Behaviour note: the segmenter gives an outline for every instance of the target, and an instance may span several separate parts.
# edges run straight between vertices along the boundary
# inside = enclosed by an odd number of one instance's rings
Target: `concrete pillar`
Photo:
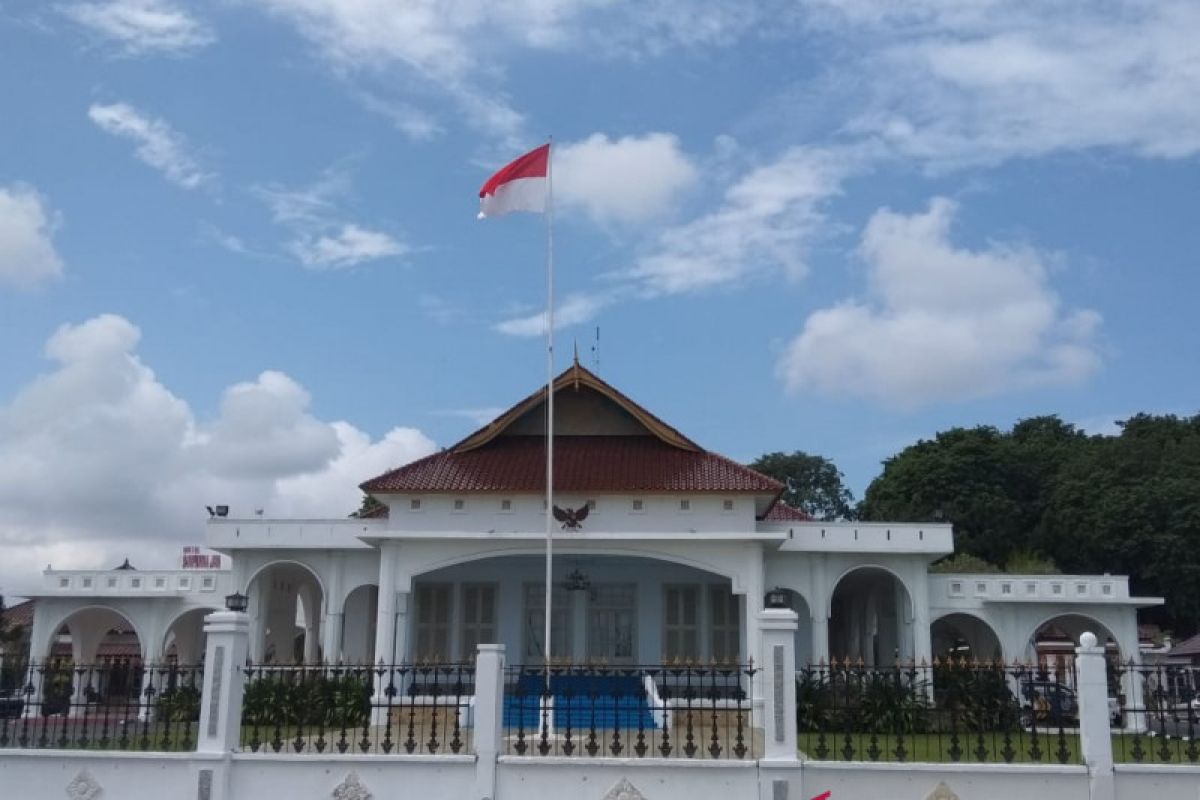
[[[337,663],[345,660],[343,649],[344,640],[343,623],[345,607],[344,572],[344,554],[334,553],[331,557],[328,571],[325,577],[325,595],[323,599],[323,608],[324,614],[321,620],[321,640],[322,660],[327,663]]]
[[[765,609],[758,614],[761,648],[760,661],[764,698],[762,721],[765,743],[763,760],[777,762],[783,761],[794,762],[798,759],[795,709],[796,703],[794,638],[797,625],[797,615],[789,609]]]
[[[474,741],[476,756],[476,788],[473,796],[482,800],[491,800],[495,797],[496,781],[496,765],[502,741],[505,644],[479,644],[477,649],[474,716]]]
[[[823,609],[819,612],[814,612],[812,618],[812,660],[814,664],[828,664],[830,655],[829,636],[829,621],[827,613]]]
[[[1080,638],[1080,645],[1075,649],[1078,690],[1081,753],[1088,769],[1091,800],[1115,800],[1115,782],[1107,694],[1107,683],[1105,649],[1097,644],[1097,638],[1092,632],[1084,632]]]
[[[239,749],[245,676],[241,668],[247,659],[249,646],[250,619],[245,613],[222,611],[206,616],[204,630],[207,635],[205,667],[197,748],[198,753],[226,754]],[[224,762],[212,762],[212,772],[209,777],[211,800],[230,800],[229,781],[230,763],[227,758]]]
[[[916,663],[931,663],[932,659],[931,624],[929,606],[928,587],[926,581],[911,584],[910,592],[913,609],[913,657]]]

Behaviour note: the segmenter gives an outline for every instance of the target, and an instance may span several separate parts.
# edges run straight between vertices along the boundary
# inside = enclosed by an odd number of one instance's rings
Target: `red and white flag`
[[[548,193],[548,175],[550,144],[545,144],[519,157],[499,170],[484,183],[479,192],[480,202],[479,218],[494,217],[516,211],[545,212]]]

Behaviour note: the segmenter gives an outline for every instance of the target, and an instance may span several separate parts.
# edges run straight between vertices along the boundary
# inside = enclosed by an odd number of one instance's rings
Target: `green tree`
[[[852,493],[843,484],[844,477],[833,462],[819,455],[812,455],[799,450],[791,453],[775,452],[763,455],[749,465],[753,469],[785,483],[787,487],[781,499],[817,519],[829,521],[839,519],[853,519],[855,515],[854,499]]]
[[[352,513],[350,516],[355,517],[367,517],[379,511],[384,508],[384,504],[373,496],[368,494],[364,494],[361,501],[359,509]]]

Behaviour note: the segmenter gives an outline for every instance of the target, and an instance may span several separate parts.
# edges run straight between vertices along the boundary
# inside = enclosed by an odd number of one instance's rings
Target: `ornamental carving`
[[[346,777],[344,781],[334,789],[332,796],[335,800],[372,800],[373,795],[370,791],[360,780],[355,772],[350,772]]]
[[[622,778],[619,782],[610,789],[608,793],[603,796],[602,800],[646,800],[643,794],[626,779]]]
[[[959,796],[944,782],[940,782],[926,798],[926,800],[960,800]]]
[[[72,781],[66,786],[66,793],[69,800],[94,800],[99,797],[103,789],[87,769],[80,771]]]

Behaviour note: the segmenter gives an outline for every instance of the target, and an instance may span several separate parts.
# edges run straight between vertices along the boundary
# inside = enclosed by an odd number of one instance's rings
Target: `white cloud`
[[[330,235],[321,235],[314,238],[303,238],[294,242],[291,246],[292,251],[305,266],[317,269],[350,267],[365,261],[394,256],[402,256],[409,252],[409,248],[386,233],[366,229],[354,224],[344,224],[337,233]]]
[[[594,295],[576,294],[569,295],[560,303],[556,303],[555,309],[554,326],[555,330],[584,323],[592,319],[605,307],[613,302],[614,297],[611,293]],[[547,328],[547,313],[543,311],[535,314],[511,319],[500,322],[494,327],[498,332],[513,336],[528,337],[544,335]]]
[[[919,158],[936,166],[996,162],[1006,159],[1088,148],[1115,147],[1152,157],[1183,157],[1200,152],[1200,107],[1194,101],[1200,70],[1195,44],[1200,27],[1200,6],[1187,0],[1119,0],[1104,4],[990,0],[968,3],[946,0],[896,4],[882,0],[824,3],[830,11],[817,20],[844,34],[862,56],[858,64],[838,65],[841,72],[857,71],[869,91],[847,128],[862,135],[879,136],[902,155]]]
[[[141,331],[122,316],[104,315],[76,325],[63,325],[47,342],[46,353],[56,366],[21,389],[0,411],[0,584],[10,584],[51,560],[58,566],[110,566],[132,551],[136,564],[173,557],[180,544],[202,541],[205,504],[228,503],[238,515],[264,508],[268,515],[343,516],[358,508],[360,481],[435,450],[434,443],[415,428],[396,427],[376,441],[347,422],[324,422],[311,414],[309,393],[284,373],[270,371],[225,390],[215,419],[197,419],[189,404],[163,385],[136,353]]]
[[[291,231],[292,239],[285,248],[305,266],[312,269],[339,269],[382,258],[404,256],[412,251],[412,247],[387,233],[370,229],[355,223],[340,221],[337,200],[350,192],[349,175],[343,169],[333,168],[328,170],[315,182],[309,186],[293,189],[278,186],[256,187],[255,192],[268,206],[276,223]]]
[[[625,276],[651,295],[672,294],[735,284],[752,275],[776,271],[796,279],[806,273],[805,248],[825,220],[821,204],[839,192],[842,180],[855,169],[858,156],[854,152],[796,147],[772,163],[754,169],[725,190],[720,207],[685,224],[666,229],[651,248]]]
[[[1036,386],[1077,384],[1098,370],[1101,360],[1095,340],[1101,317],[1093,310],[1064,311],[1055,292],[1048,286],[1046,256],[1030,247],[999,244],[977,251],[955,247],[948,236],[956,209],[954,202],[938,197],[926,212],[905,216],[883,208],[872,217],[863,234],[861,253],[868,267],[869,301],[850,300],[810,314],[800,335],[789,344],[777,368],[789,390],[867,397],[891,406],[914,407],[936,401],[953,400]]]
[[[191,14],[186,8],[170,0],[110,0],[106,2],[74,2],[59,6],[60,11],[75,22],[92,32],[119,45],[124,53],[133,56],[158,53],[169,54],[187,54],[213,43],[217,39],[211,28]]]
[[[358,98],[367,109],[383,116],[391,121],[395,128],[411,139],[417,141],[426,141],[434,138],[442,133],[442,129],[434,116],[410,103],[401,100],[389,98],[373,92],[364,90],[357,92]]]
[[[168,180],[186,189],[195,189],[212,180],[214,176],[203,171],[189,152],[186,140],[163,120],[149,116],[125,103],[105,104],[92,104],[88,113],[91,120],[107,133],[132,140],[138,145],[135,152],[140,160],[163,173]]]
[[[45,201],[32,187],[22,184],[0,186],[0,283],[20,288],[29,288],[62,275],[63,261],[54,247],[53,236],[57,223],[57,215],[50,209]]]
[[[563,145],[557,149],[554,161],[554,187],[556,198],[568,207],[577,206],[600,222],[644,222],[662,216],[677,204],[680,194],[697,182],[698,169],[682,150],[677,136],[666,133],[650,133],[643,136],[628,136],[613,140],[599,132],[581,141]]]

